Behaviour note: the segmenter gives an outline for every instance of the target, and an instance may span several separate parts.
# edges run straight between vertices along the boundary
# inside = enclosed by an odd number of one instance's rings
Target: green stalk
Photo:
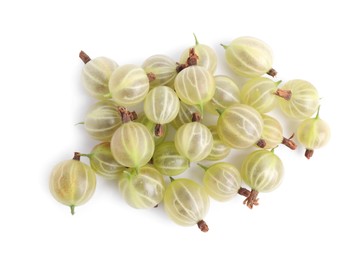
[[[195,45],[198,45],[199,43],[197,38],[194,32],[193,34],[195,41]]]
[[[222,115],[223,111],[221,109],[217,108],[216,111],[219,115],[220,117]]]
[[[197,163],[197,165],[206,171],[210,168],[208,167],[207,167],[199,163]]]
[[[112,94],[110,93],[108,93],[102,96],[107,99],[108,99],[112,98]]]
[[[75,209],[75,205],[71,205],[70,207],[71,211],[71,214],[74,215],[75,214],[75,210],[73,209]]]
[[[315,119],[318,119],[319,118],[320,106],[319,104],[317,112]]]
[[[274,147],[271,151],[273,154],[274,152],[274,150],[279,146]]]
[[[225,49],[229,48],[228,47],[227,45],[221,44],[220,45]]]

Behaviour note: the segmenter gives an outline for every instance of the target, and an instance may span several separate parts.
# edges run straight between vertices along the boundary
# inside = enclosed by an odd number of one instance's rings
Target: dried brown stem
[[[199,228],[202,232],[208,232],[209,229],[208,226],[204,220],[200,220],[197,224]]]
[[[291,140],[294,136],[294,134],[292,134],[292,136],[288,138],[283,137],[282,144],[293,150],[295,150],[297,148],[297,144],[293,141]]]
[[[248,197],[250,195],[250,191],[248,189],[241,187],[240,188],[238,191],[238,194],[242,196]]]
[[[264,139],[260,139],[257,143],[257,146],[261,148],[264,148],[266,145],[266,141]]]
[[[283,98],[288,101],[290,100],[292,96],[292,92],[289,90],[287,90],[277,89],[275,93],[274,94],[282,98]]]
[[[273,77],[275,77],[277,75],[277,71],[275,69],[271,68],[267,73],[269,75]]]
[[[72,159],[75,160],[80,161],[81,153],[77,152],[74,152],[74,155]]]
[[[131,119],[132,121],[137,120],[138,116],[136,112],[134,111],[130,112],[131,114]]]
[[[160,137],[164,135],[164,133],[163,128],[161,124],[156,124],[155,127],[154,131],[155,130],[154,134],[155,132],[155,136]]]
[[[197,64],[197,62],[199,58],[197,54],[196,55],[195,50],[194,48],[190,48],[189,52],[189,56],[184,64],[177,63],[176,70],[177,73],[181,72],[184,69],[190,66],[198,65]]]
[[[153,82],[152,81],[156,80],[156,75],[154,73],[150,72],[148,73],[147,74],[147,75],[149,82]]]
[[[238,190],[238,194],[240,195],[248,198],[249,197],[251,193],[248,189],[242,187]],[[260,199],[256,198],[253,202],[254,207],[255,206],[259,205],[258,200]],[[245,202],[244,203],[245,205]]]
[[[137,119],[137,115],[135,111],[131,111],[133,112],[128,111],[125,107],[118,107],[118,109],[121,115],[122,121],[123,123],[127,123],[127,122],[136,120]]]
[[[177,73],[181,72],[181,71],[187,67],[187,66],[188,65],[184,64],[177,63],[176,70]]]
[[[81,50],[79,54],[80,59],[84,62],[84,64],[88,63],[91,59],[85,52]]]
[[[305,157],[308,159],[309,159],[313,156],[314,150],[310,149],[306,149],[305,153]]]
[[[244,201],[243,203],[249,207],[251,209],[252,209],[254,205],[258,205],[258,200],[257,195],[258,197],[258,191],[256,191],[252,189],[249,195]]]
[[[201,120],[201,115],[199,113],[195,112],[192,114],[192,122],[200,122]]]
[[[186,62],[186,63],[188,66],[192,66],[197,65],[197,62],[199,58],[197,54],[196,53],[194,48],[190,48],[189,52],[189,56]]]

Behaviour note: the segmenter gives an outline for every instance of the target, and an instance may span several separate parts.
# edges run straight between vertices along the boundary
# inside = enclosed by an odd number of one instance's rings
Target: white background
[[[226,259],[361,259],[361,218],[361,132],[360,121],[361,103],[362,41],[360,29],[362,22],[359,1],[212,1],[102,1],[2,1],[0,5],[0,68],[1,82],[0,117],[1,121],[0,178],[0,259]],[[328,146],[317,151],[309,161],[303,157],[302,147],[293,153],[282,146],[275,151],[283,160],[286,173],[282,185],[272,193],[260,194],[260,205],[252,210],[242,205],[243,198],[239,196],[226,203],[212,201],[209,213],[205,218],[210,228],[209,233],[202,233],[195,227],[180,227],[166,217],[161,207],[149,210],[136,210],[127,206],[118,192],[116,184],[98,177],[98,186],[93,198],[83,206],[77,208],[73,217],[68,208],[56,202],[48,191],[48,179],[53,166],[61,160],[70,159],[74,151],[89,152],[95,143],[88,138],[82,127],[73,125],[83,120],[86,110],[95,100],[87,96],[80,82],[80,73],[83,66],[77,55],[81,49],[93,57],[106,55],[121,64],[131,63],[140,65],[144,59],[154,54],[165,54],[177,60],[183,50],[193,44],[193,31],[202,42],[216,49],[219,59],[219,73],[228,73],[219,43],[228,43],[234,38],[246,35],[261,38],[273,48],[275,59],[274,66],[279,72],[278,79],[285,80],[299,78],[313,82],[322,97],[321,117],[330,123],[332,137]],[[230,159],[239,167],[246,152],[235,152]],[[285,136],[295,131],[295,123],[285,124]],[[202,171],[194,167],[194,178],[201,179]]]

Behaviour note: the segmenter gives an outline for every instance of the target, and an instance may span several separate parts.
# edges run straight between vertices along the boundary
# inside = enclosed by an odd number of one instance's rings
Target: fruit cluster
[[[96,174],[118,182],[120,191],[127,203],[134,208],[152,208],[162,203],[167,214],[177,224],[186,226],[197,225],[204,233],[209,229],[204,219],[209,207],[209,197],[219,201],[226,201],[238,194],[246,197],[244,203],[250,208],[258,204],[258,193],[272,191],[281,183],[284,172],[282,161],[273,151],[281,143],[295,151],[297,145],[291,138],[284,137],[282,127],[277,119],[267,114],[278,106],[287,118],[299,120],[300,124],[296,133],[299,143],[306,148],[305,156],[309,159],[313,155],[313,151],[327,143],[330,135],[329,126],[319,116],[320,99],[316,88],[306,80],[295,79],[284,83],[273,80],[277,73],[272,67],[273,59],[270,47],[261,40],[250,37],[239,37],[227,45],[223,45],[226,61],[231,70],[247,80],[241,87],[230,76],[220,75],[214,76],[217,65],[216,51],[206,45],[200,44],[195,37],[195,45],[184,50],[178,63],[164,55],[154,55],[145,60],[142,66],[128,64],[120,66],[112,59],[101,57],[92,59],[82,50],[79,56],[85,64],[81,74],[84,87],[91,96],[99,100],[89,110],[83,123],[88,136],[100,142],[87,154],[75,153],[74,159],[61,162],[51,171],[50,190],[55,199],[70,207],[73,215],[75,206],[83,204],[90,199],[96,189]],[[227,162],[217,162],[207,167],[198,162],[205,161],[219,161],[225,159],[232,149],[245,149],[253,146],[257,148],[243,159],[241,170]],[[205,170],[202,182],[179,176],[189,168],[191,163],[196,163]],[[218,117],[216,125],[207,126],[202,123],[205,118],[210,116]],[[90,166],[80,161],[80,156],[89,157]],[[143,108],[136,112],[126,109],[136,105]],[[170,126],[175,129],[174,135],[170,136]],[[251,188],[241,187],[242,183]]]

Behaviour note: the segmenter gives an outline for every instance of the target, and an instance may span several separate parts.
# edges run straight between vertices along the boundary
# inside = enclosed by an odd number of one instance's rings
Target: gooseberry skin
[[[209,198],[203,187],[194,181],[187,179],[181,178],[173,181],[167,186],[164,196],[164,208],[167,214],[171,220],[180,225],[185,226],[192,226],[198,223],[203,220],[207,213],[209,208]]]
[[[283,142],[283,130],[281,124],[274,118],[268,115],[264,114],[262,114],[263,122],[264,124],[261,139],[265,140],[265,146],[262,148],[266,149],[270,149],[274,148]]]
[[[215,92],[216,87],[214,78],[210,72],[205,68],[200,66],[194,65],[196,66],[190,66],[184,69],[176,76],[174,84],[175,89],[178,96],[183,102],[189,105],[199,105],[203,112],[203,107],[213,96]]]
[[[223,112],[219,117],[217,123],[217,132],[221,140],[227,145],[233,148],[238,149],[242,149],[250,147],[256,143],[260,138],[262,133],[263,127],[263,120],[259,112],[250,106],[242,104],[236,104],[227,108]]]
[[[210,153],[212,149],[213,145],[213,138],[211,133],[209,129],[204,125],[199,122],[192,122],[184,125],[179,128],[176,132],[174,139],[175,146],[178,152],[185,157],[191,162],[201,161],[207,157]]]
[[[193,114],[198,113],[196,114],[201,114],[201,111],[199,107],[191,105],[185,104],[185,103],[181,101],[180,104],[180,108],[178,114],[175,119],[171,122],[171,125],[176,129],[180,128],[184,124],[192,122],[192,120]]]
[[[175,176],[180,174],[187,170],[190,166],[189,160],[184,156],[180,155],[175,146],[174,142],[165,142],[156,147],[153,156],[153,165],[159,170],[161,174],[168,176]]]
[[[253,107],[261,113],[266,113],[272,111],[277,105],[277,97],[275,93],[280,82],[275,82],[269,78],[258,77],[250,79],[242,86],[240,93],[241,103],[249,105]]]
[[[104,100],[98,102],[92,106],[87,113],[85,118],[84,125],[86,131],[90,136],[92,138],[99,141],[110,141],[114,132],[118,129],[122,122],[120,114],[118,107],[116,103],[110,100]]]
[[[148,77],[146,73],[142,68],[135,65],[127,64],[117,68],[112,74],[109,83],[109,89],[113,100],[118,104],[122,106],[130,106],[135,105],[143,101],[147,94],[149,90],[149,81]]]
[[[217,127],[215,126],[208,126],[213,138],[213,145],[210,153],[205,159],[205,160],[214,161],[221,160],[225,158],[229,155],[231,150],[229,146],[225,145],[220,138],[217,132]]]
[[[229,45],[225,46],[224,45],[226,61],[230,68],[237,74],[246,78],[251,78],[261,76],[268,72],[272,69],[273,59],[271,48],[265,43],[257,38],[244,36],[234,39]]]
[[[145,165],[149,162],[152,157],[155,147],[153,138],[148,129],[143,124],[136,122],[129,121],[131,122],[124,123],[116,130],[111,140],[111,150],[114,157],[118,163],[127,167],[139,169],[141,166]]]
[[[214,77],[216,87],[214,95],[210,101],[206,104],[206,110],[213,114],[217,114],[217,110],[223,111],[225,109],[230,106],[241,102],[240,96],[240,92],[239,88],[236,84],[230,77],[222,75],[219,75]]]
[[[96,176],[95,172],[91,168],[91,167],[80,161],[75,159],[70,160],[66,160],[59,163],[53,168],[50,179],[49,185],[51,193],[55,199],[59,202],[63,204],[71,207],[71,213],[74,214],[74,207],[79,206],[86,203],[91,198],[95,191],[96,185]]]
[[[142,66],[146,73],[153,73],[155,76],[155,80],[150,81],[150,88],[161,86],[165,85],[171,87],[174,79],[177,74],[176,70],[176,66],[177,66],[176,62],[167,56],[163,55],[153,55],[145,60]]]
[[[312,150],[320,148],[326,145],[330,138],[330,130],[329,126],[326,121],[322,120],[317,115],[317,118],[312,118],[306,119],[298,126],[297,133],[297,138],[300,143],[308,150]]]
[[[287,90],[292,92],[290,100],[286,100],[282,98],[278,98],[279,106],[281,110],[287,117],[295,119],[305,119],[311,117],[317,111],[319,104],[319,97],[317,89],[309,82],[304,80],[297,79],[295,80],[291,80],[285,83],[281,88],[283,90]]]
[[[282,180],[284,173],[284,168],[282,162],[278,156],[273,152],[266,150],[257,150],[248,155],[244,160],[241,167],[241,172],[240,170],[242,180],[253,190],[259,192],[268,192],[272,191],[277,188],[280,184]]]
[[[98,57],[93,59],[92,59],[85,64],[82,70],[81,77],[82,82],[87,92],[93,97],[97,99],[102,100],[107,99],[107,95],[109,94],[109,80],[113,71],[119,66],[116,62],[111,59],[104,57]]]
[[[235,166],[229,163],[222,162],[213,165],[207,168],[204,174],[203,180],[203,184],[208,195],[214,199],[221,202],[226,201],[231,199],[237,195],[241,185],[241,180],[240,173]]]
[[[179,111],[180,107],[180,103],[179,99],[174,90],[166,86],[159,86],[152,89],[147,95],[144,102],[144,112],[148,119],[157,124],[166,124],[170,122],[175,119]]]
[[[127,168],[120,164],[115,160],[111,151],[110,144],[109,142],[105,142],[95,145],[88,156],[90,161],[90,165],[93,170],[98,174],[108,179],[118,179],[123,173]]]
[[[121,193],[127,204],[134,208],[139,209],[143,209],[152,208],[156,206],[163,200],[164,194],[166,187],[163,177],[157,169],[151,165],[141,166],[137,173],[134,169],[132,172],[123,174],[119,181],[119,188]]]

